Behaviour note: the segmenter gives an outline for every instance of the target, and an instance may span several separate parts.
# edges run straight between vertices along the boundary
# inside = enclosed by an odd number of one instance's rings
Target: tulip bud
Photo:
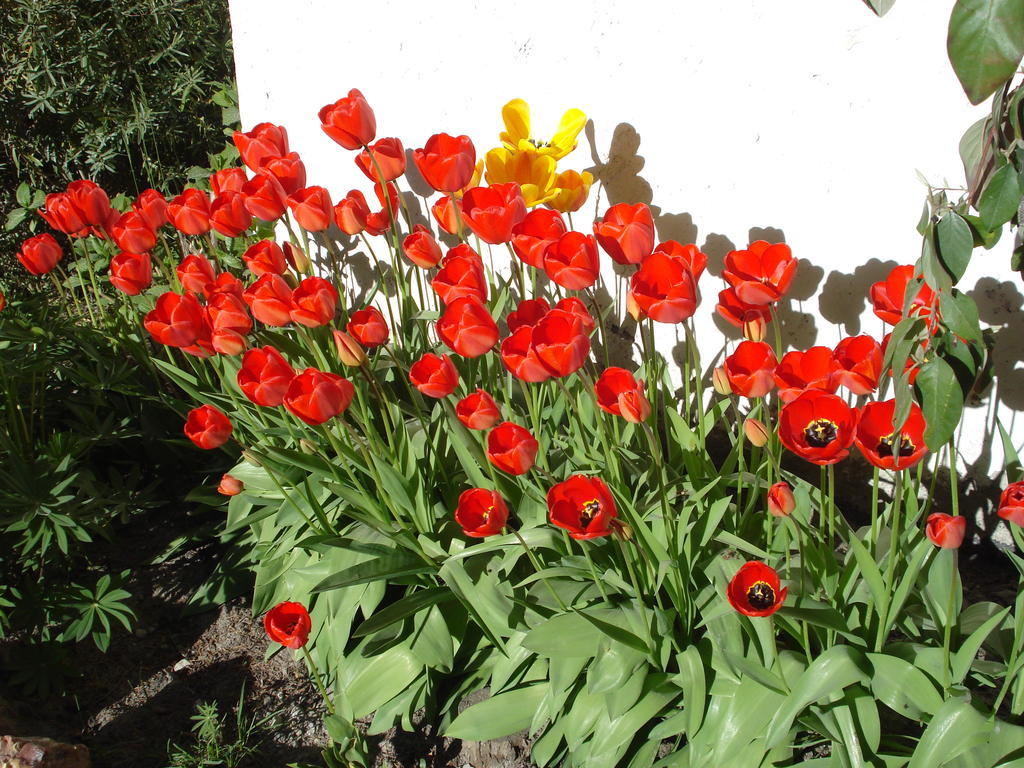
[[[755,315],[743,321],[742,332],[745,339],[754,342],[763,342],[766,331],[766,322],[763,316],[759,315]]]
[[[259,457],[249,449],[242,450],[242,456],[251,464],[255,466],[262,466],[262,463]]]
[[[367,357],[365,352],[361,345],[349,334],[343,331],[337,330],[333,330],[333,336],[339,360],[346,366],[360,366],[366,361]]]
[[[308,455],[313,455],[318,453],[318,449],[316,445],[307,439],[301,437],[298,444],[301,451]]]
[[[771,486],[768,492],[767,499],[768,512],[775,517],[785,517],[791,514],[796,504],[794,496],[790,487],[787,482],[778,482]]]
[[[764,423],[757,419],[753,418],[747,418],[744,422],[744,430],[747,440],[753,445],[760,448],[767,444],[770,439],[770,433]]]
[[[611,520],[609,523],[610,530],[623,541],[632,541],[634,533],[630,525],[616,518]]]
[[[240,480],[229,474],[224,474],[217,489],[220,494],[227,496],[232,496],[237,495],[244,490],[244,483]]]
[[[732,389],[725,371],[724,367],[720,366],[715,368],[712,375],[713,387],[717,393],[724,396],[728,396],[732,393]]]
[[[288,262],[293,268],[297,272],[301,274],[309,274],[311,271],[311,264],[309,258],[301,248],[294,246],[288,242],[283,243],[283,250]]]

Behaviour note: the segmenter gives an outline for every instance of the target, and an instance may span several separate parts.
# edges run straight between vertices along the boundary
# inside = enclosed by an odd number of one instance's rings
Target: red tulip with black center
[[[476,297],[462,297],[447,304],[442,314],[435,324],[435,329],[441,341],[458,354],[468,358],[475,358],[486,353],[497,343],[499,335],[498,328],[486,307]]]
[[[907,419],[897,431],[893,421],[897,401],[893,400],[869,403],[861,409],[854,440],[861,452],[871,464],[883,469],[905,469],[914,465],[923,458],[927,450],[924,440],[926,425],[921,409],[916,403],[912,403]]]
[[[858,417],[857,411],[849,407],[843,399],[833,394],[817,390],[809,390],[781,408],[779,417],[778,434],[784,446],[802,458],[819,466],[833,464],[846,457],[855,435]]]
[[[580,290],[590,287],[596,282],[599,272],[599,259],[595,239],[591,236],[573,231],[568,231],[547,247],[543,256],[543,268],[548,277],[558,285],[569,290]]]
[[[775,369],[774,378],[779,390],[779,396],[783,403],[788,403],[797,398],[803,391],[811,389],[834,393],[840,384],[836,376],[840,368],[834,357],[832,349],[822,346],[814,346],[804,351],[796,350],[786,353]]]
[[[496,491],[480,488],[472,488],[463,492],[460,496],[454,517],[467,536],[480,538],[501,533],[507,522],[508,510],[503,498]]]
[[[630,279],[630,290],[637,305],[645,315],[658,322],[671,324],[681,322],[692,316],[696,308],[697,300],[696,282],[686,259],[657,250],[647,257]]]
[[[411,366],[409,373],[409,381],[424,395],[434,398],[442,398],[451,394],[455,389],[458,383],[458,373],[450,358],[446,355],[438,355],[431,353],[425,353],[418,361]]]
[[[876,340],[868,334],[843,339],[834,349],[834,357],[839,367],[836,376],[838,383],[857,395],[865,395],[876,391],[882,370],[883,356],[882,348]]]
[[[610,207],[602,219],[594,223],[593,232],[602,249],[616,262],[623,265],[640,263],[652,253],[655,242],[655,233],[653,217],[649,207],[641,202],[634,205],[620,203]]]
[[[277,349],[271,346],[246,350],[242,360],[242,364],[236,378],[239,388],[254,404],[265,407],[273,407],[281,405],[295,372]]]
[[[298,649],[306,645],[311,628],[311,618],[305,607],[298,603],[285,601],[272,608],[264,617],[264,627],[269,639],[293,650]]]
[[[485,187],[474,187],[465,192],[460,202],[460,210],[467,226],[483,241],[490,244],[501,244],[511,241],[513,228],[526,217],[526,207],[519,185],[513,182]]]
[[[354,395],[354,385],[342,376],[309,367],[292,379],[284,396],[283,404],[290,412],[309,425],[321,424],[339,415],[347,409]]]
[[[432,288],[445,304],[466,297],[473,297],[482,302],[486,302],[488,293],[488,285],[481,258],[469,245],[462,244],[448,251],[441,263],[440,268],[431,283]]]
[[[536,352],[537,357],[553,377],[561,378],[569,375],[583,366],[589,354],[591,346],[590,340],[579,317],[565,310],[553,309],[544,316],[532,329],[532,345]]]
[[[579,540],[587,540],[610,535],[612,522],[617,516],[617,510],[613,497],[606,484],[599,478],[576,474],[555,485],[548,491],[547,500],[549,519],[552,524],[567,531],[572,538]]]
[[[744,303],[754,305],[768,305],[781,299],[789,289],[797,268],[797,260],[793,257],[789,246],[783,243],[772,245],[762,240],[750,244],[746,250],[731,251],[726,257],[722,275],[729,285],[733,287],[739,300]]]
[[[738,612],[751,617],[766,617],[776,612],[782,606],[789,589],[781,587],[779,576],[775,570],[762,562],[750,561],[741,566],[728,585],[727,596],[729,602]]]
[[[733,392],[749,398],[757,398],[768,394],[773,388],[775,383],[774,374],[777,364],[774,352],[771,346],[764,342],[742,341],[733,353],[725,358],[723,367]]]
[[[487,457],[496,468],[513,475],[523,475],[533,466],[540,444],[527,429],[514,423],[506,421],[493,428],[487,435]]]
[[[513,228],[512,247],[518,258],[534,268],[543,269],[545,252],[548,247],[556,242],[568,232],[560,212],[544,208],[535,208],[529,212],[523,220]]]

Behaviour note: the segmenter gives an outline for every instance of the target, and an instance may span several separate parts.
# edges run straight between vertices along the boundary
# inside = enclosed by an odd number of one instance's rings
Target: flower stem
[[[336,714],[333,703],[329,696],[317,666],[307,648],[304,644],[301,649],[305,658],[311,669],[315,681],[330,715]]]

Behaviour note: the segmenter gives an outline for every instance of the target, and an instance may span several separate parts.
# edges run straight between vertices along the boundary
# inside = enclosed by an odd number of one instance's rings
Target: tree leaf
[[[895,2],[895,0],[863,0],[867,6],[879,16],[883,16],[891,9]]]
[[[971,104],[979,104],[1012,76],[1024,52],[1024,4],[1017,0],[958,0],[950,17],[947,40],[947,51],[954,70]]]
[[[915,384],[918,390],[923,414],[927,425],[924,436],[927,446],[934,452],[950,440],[959,422],[963,408],[963,394],[953,369],[941,358],[936,357],[921,366]]]
[[[990,178],[980,196],[977,208],[983,226],[990,230],[994,230],[1009,221],[1016,212],[1022,196],[1018,174],[1016,170],[1011,164],[1007,164],[995,172]]]
[[[965,341],[978,341],[982,339],[977,305],[971,296],[960,291],[955,290],[951,292],[941,294],[939,298],[940,312],[943,321],[952,332]]]
[[[957,283],[963,276],[970,261],[974,245],[973,236],[970,228],[966,221],[954,212],[950,211],[941,218],[936,226],[936,237],[939,258],[943,266],[952,279],[953,284]]]

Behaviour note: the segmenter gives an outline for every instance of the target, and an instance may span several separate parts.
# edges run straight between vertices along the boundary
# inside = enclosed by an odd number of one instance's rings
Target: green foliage
[[[1024,4],[1017,0],[957,0],[950,17],[947,48],[951,63],[971,103],[977,104],[984,100],[1013,75],[1024,53]]]
[[[245,766],[269,765],[260,758],[260,744],[264,737],[270,732],[279,713],[275,712],[262,718],[247,717],[244,710],[245,690],[244,685],[235,708],[233,723],[228,724],[228,714],[221,715],[217,702],[207,703],[201,702],[196,705],[196,712],[192,717],[192,743],[184,745],[168,743],[168,768],[241,768]]]

